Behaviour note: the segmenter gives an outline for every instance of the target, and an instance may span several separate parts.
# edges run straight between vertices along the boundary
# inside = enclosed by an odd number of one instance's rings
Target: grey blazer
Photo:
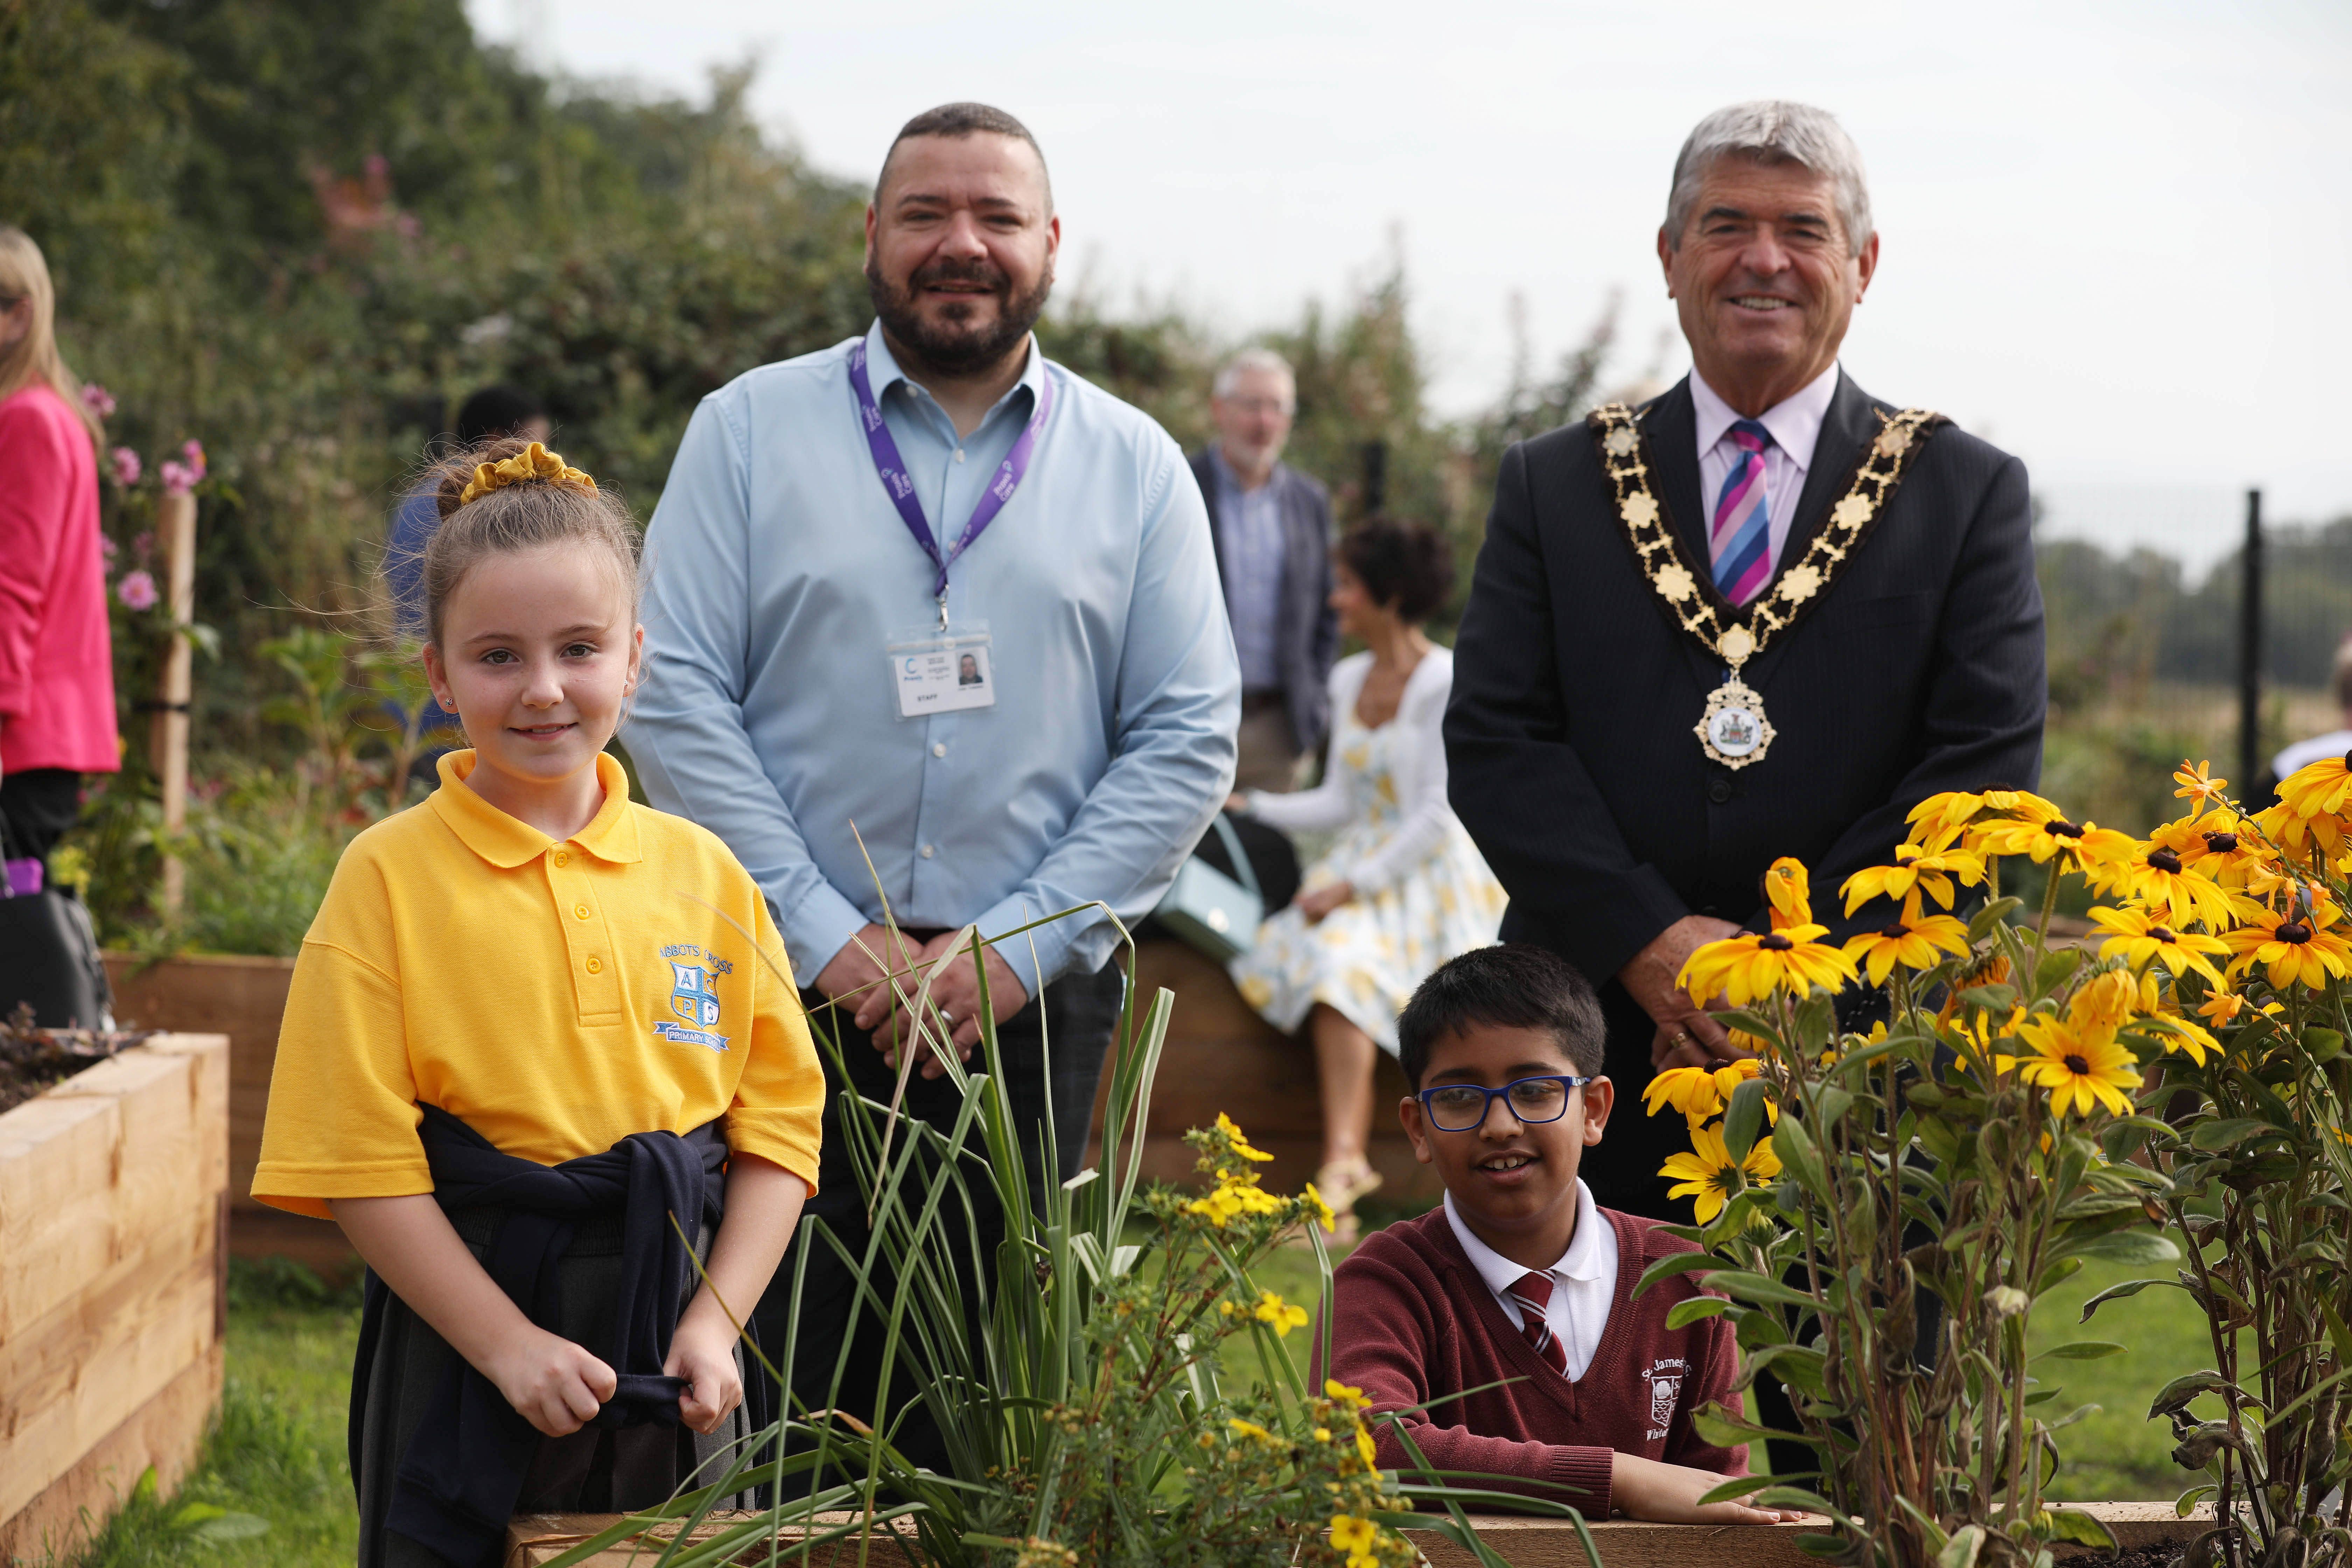
[[[1284,464],[1278,463],[1269,482],[1276,495],[1285,531],[1284,584],[1278,601],[1276,644],[1280,683],[1295,740],[1302,753],[1319,751],[1329,727],[1328,680],[1338,645],[1337,618],[1327,603],[1331,588],[1332,518],[1328,489],[1320,483]],[[1219,486],[1211,450],[1205,447],[1189,459],[1207,505],[1221,574],[1224,568],[1218,517]]]

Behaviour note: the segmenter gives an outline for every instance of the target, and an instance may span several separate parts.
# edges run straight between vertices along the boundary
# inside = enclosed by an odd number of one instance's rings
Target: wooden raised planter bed
[[[88,1525],[103,1520],[151,1465],[165,1488],[174,1485],[194,1457],[221,1390],[226,1304],[225,1218],[227,1181],[228,1041],[215,1034],[160,1036],[94,1066],[0,1116],[0,1562],[65,1551]]]
[[[1793,1538],[1813,1527],[1797,1525],[1715,1528],[1655,1524],[1621,1520],[1597,1523],[1591,1527],[1605,1568],[1807,1568],[1821,1562],[1800,1552]],[[1505,1516],[1472,1516],[1477,1532],[1516,1568],[1587,1568],[1588,1560],[1573,1527],[1553,1521]],[[518,1517],[509,1527],[506,1568],[540,1568],[616,1521],[618,1515],[536,1515]],[[2210,1508],[2181,1521],[2169,1503],[2108,1502],[2080,1505],[2109,1525],[2125,1552],[2173,1542],[2182,1545],[2210,1524]],[[1472,1568],[1473,1555],[1433,1531],[1407,1531],[1432,1568]],[[590,1568],[643,1568],[657,1547],[622,1542],[589,1559]],[[864,1560],[874,1568],[908,1568],[914,1560],[877,1531]],[[856,1543],[848,1541],[810,1552],[809,1561],[819,1568],[842,1568],[859,1561]],[[700,1540],[748,1516],[719,1513],[696,1534]],[[2060,1546],[2055,1553],[2062,1558],[2086,1556],[2083,1549]],[[768,1561],[764,1542],[744,1563]]]

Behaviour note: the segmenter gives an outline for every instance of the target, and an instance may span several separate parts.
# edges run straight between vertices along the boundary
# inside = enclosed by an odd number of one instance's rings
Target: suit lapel
[[[1865,442],[1874,438],[1880,427],[1872,401],[1841,369],[1832,403],[1825,415],[1787,541],[1774,564],[1775,576],[1799,560],[1827,522],[1830,510],[1849,484]]]
[[[1681,547],[1694,572],[1705,581],[1710,562],[1706,510],[1702,495],[1696,447],[1696,415],[1687,376],[1652,405],[1641,421],[1658,469],[1658,489]]]

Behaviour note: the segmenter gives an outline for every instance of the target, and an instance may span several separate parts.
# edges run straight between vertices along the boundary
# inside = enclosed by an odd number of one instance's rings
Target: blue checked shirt
[[[1276,689],[1282,685],[1277,638],[1286,542],[1275,485],[1269,482],[1244,491],[1218,447],[1212,446],[1212,468],[1220,494],[1216,525],[1222,547],[1225,595],[1244,689]]]
[[[937,537],[956,538],[1032,412],[1042,376],[1055,376],[1055,406],[1020,489],[950,573],[950,611],[959,631],[982,621],[992,637],[995,707],[899,720],[885,645],[936,626],[935,572],[877,479],[847,379],[849,343],[748,373],[703,400],[689,425],[646,538],[647,669],[624,736],[651,802],[716,831],[756,878],[774,908],[796,980],[804,986],[884,904],[906,928],[978,926],[985,936],[1096,900],[1131,923],[1153,906],[1232,785],[1239,711],[1238,674],[1202,497],[1177,447],[1152,420],[1031,351],[1024,378],[961,443],[942,408],[897,367],[877,324],[866,336],[871,384]],[[1032,993],[1064,971],[1097,969],[1116,945],[1117,931],[1097,911],[1043,927],[1003,952]]]

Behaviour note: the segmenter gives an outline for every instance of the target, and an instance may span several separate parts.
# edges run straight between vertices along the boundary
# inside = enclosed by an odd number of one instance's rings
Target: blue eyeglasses
[[[1448,1131],[1472,1131],[1485,1125],[1494,1099],[1506,1098],[1514,1117],[1523,1124],[1541,1124],[1558,1121],[1564,1115],[1571,1090],[1593,1081],[1588,1077],[1549,1075],[1520,1079],[1496,1089],[1470,1084],[1450,1084],[1420,1090],[1417,1095],[1433,1129]]]

